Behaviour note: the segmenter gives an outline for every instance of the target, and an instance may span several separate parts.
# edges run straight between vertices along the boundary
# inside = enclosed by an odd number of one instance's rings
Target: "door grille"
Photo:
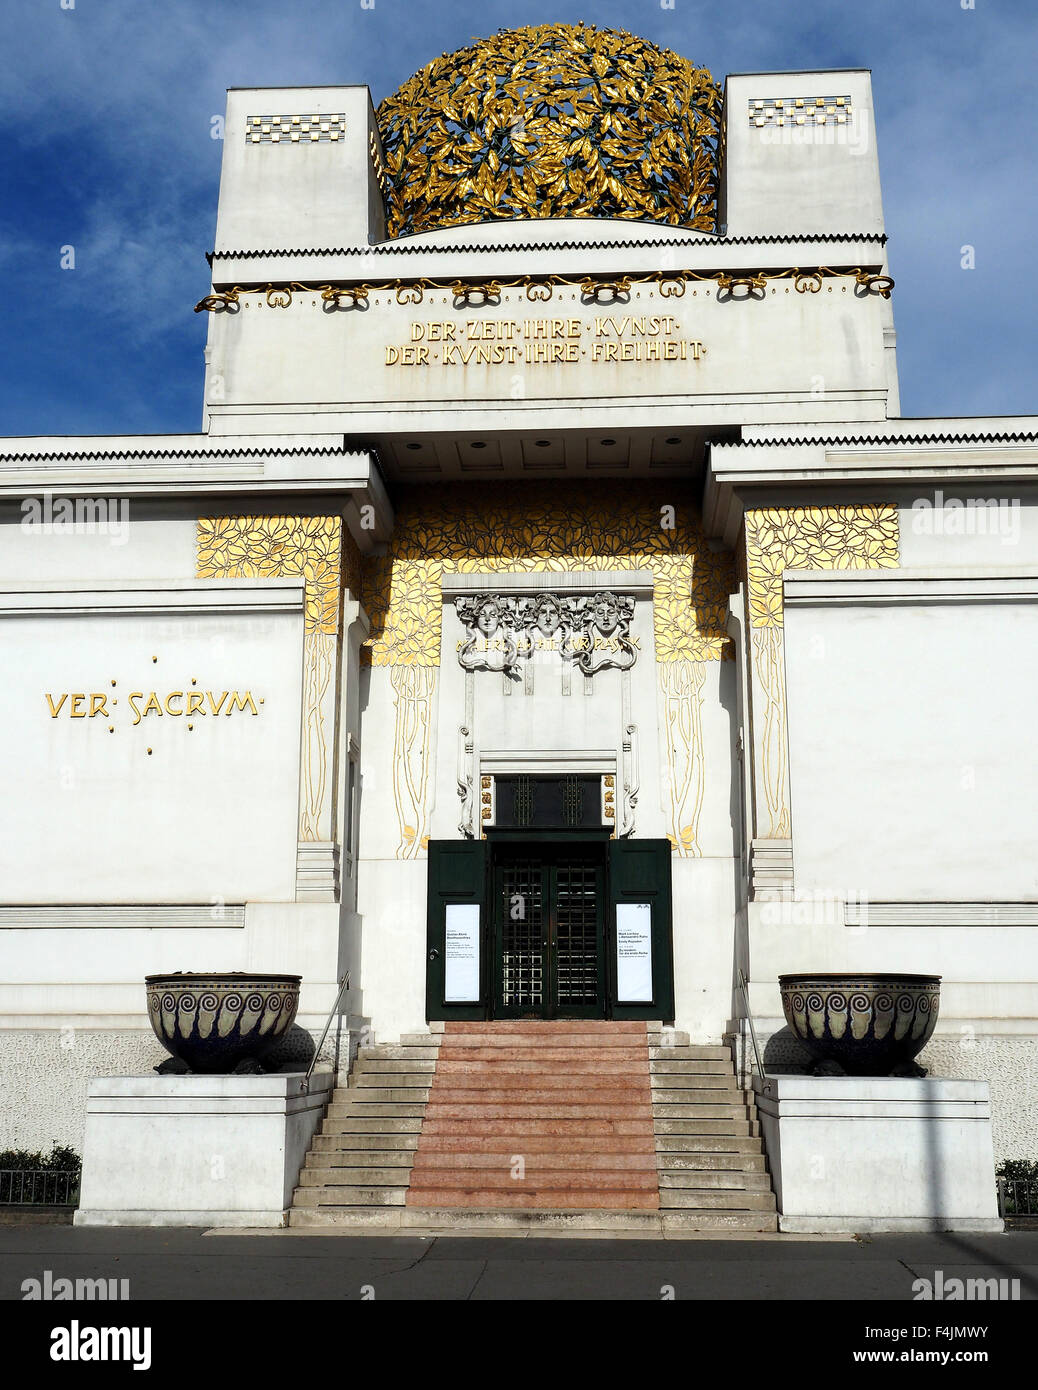
[[[501,866],[501,889],[500,918],[502,925],[502,1001],[506,1008],[540,1012],[544,1004],[545,953],[543,948],[544,932],[542,893],[542,866],[540,860],[516,859]]]
[[[598,998],[599,970],[599,901],[602,886],[600,869],[587,861],[564,861],[559,862],[556,873],[556,929],[558,1000],[560,1009],[570,1006],[595,1004]]]

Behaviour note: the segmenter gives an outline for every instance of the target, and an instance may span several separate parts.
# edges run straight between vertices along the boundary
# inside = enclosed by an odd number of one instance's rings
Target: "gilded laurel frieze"
[[[286,282],[231,286],[208,294],[195,304],[194,312],[239,312],[242,295],[263,295],[268,308],[289,309],[298,295],[302,303],[309,295],[312,307],[341,310],[387,307],[391,300],[379,301],[378,294],[392,294],[396,304],[422,304],[427,291],[450,290],[455,308],[496,303],[503,289],[522,288],[530,302],[551,302],[556,287],[579,286],[583,304],[627,302],[633,284],[655,287],[663,298],[683,298],[689,284],[716,284],[719,299],[723,294],[748,302],[759,292],[770,288],[772,294],[777,293],[777,282],[788,281],[799,295],[819,294],[826,280],[854,281],[840,286],[843,292],[855,287],[855,295],[874,294],[890,300],[894,279],[859,267],[851,269],[820,266],[759,269],[736,277],[724,270],[699,271],[686,268],[628,273],[618,278],[576,273],[525,274],[486,281],[419,277],[413,279],[313,284]]]
[[[671,52],[622,31],[582,25],[546,24],[501,32],[434,60],[381,103],[376,114],[383,144],[388,232],[393,237],[482,220],[557,217],[611,217],[648,220],[710,231],[716,230],[717,156],[722,93],[708,71]]]
[[[898,567],[899,563],[899,529],[897,508],[889,505],[868,506],[835,506],[750,509],[745,514],[745,557],[751,625],[756,627],[783,626],[782,575],[786,568],[848,570]]]
[[[550,572],[649,570],[654,576],[654,635],[657,661],[716,660],[731,656],[725,624],[729,594],[734,586],[734,561],[730,552],[710,550],[703,534],[693,490],[680,484],[611,482],[601,487],[561,482],[507,487],[482,483],[451,491],[415,486],[397,500],[396,525],[385,555],[364,558],[362,597],[372,625],[364,659],[377,666],[416,665],[434,667],[439,664],[442,609],[441,581],[447,573]]]
[[[305,579],[305,631],[337,634],[338,628],[340,579],[343,560],[343,528],[339,516],[237,516],[198,519],[197,528],[197,574],[199,578],[301,577]],[[359,574],[359,557],[350,537],[346,550],[347,574]]]

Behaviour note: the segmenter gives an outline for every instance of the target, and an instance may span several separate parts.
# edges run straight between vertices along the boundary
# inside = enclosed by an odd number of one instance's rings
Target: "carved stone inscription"
[[[588,677],[605,668],[628,670],[634,663],[639,640],[630,633],[635,601],[632,596],[603,591],[590,596],[559,595],[550,591],[523,598],[489,593],[456,598],[457,613],[466,630],[466,637],[457,644],[460,666],[469,671],[483,670],[515,674],[535,653],[554,652]]]

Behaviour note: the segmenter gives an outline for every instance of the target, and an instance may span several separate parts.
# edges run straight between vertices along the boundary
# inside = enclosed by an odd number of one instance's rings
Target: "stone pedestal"
[[[103,1077],[89,1083],[80,1206],[75,1215],[75,1225],[282,1227],[305,1155],[335,1085],[332,1072],[318,1072],[305,1092],[303,1073],[262,1075]]]
[[[931,1079],[783,1076],[752,1080],[778,1203],[780,1230],[796,1232],[959,1231],[1002,1231],[997,1209],[988,1083]]]

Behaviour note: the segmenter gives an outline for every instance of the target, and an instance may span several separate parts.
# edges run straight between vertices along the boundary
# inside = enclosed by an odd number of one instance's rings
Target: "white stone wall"
[[[0,1029],[0,1147],[49,1152],[54,1143],[68,1145],[82,1155],[88,1081],[95,1076],[147,1077],[170,1057],[149,1029],[87,1028]],[[320,1030],[307,1035],[293,1028],[282,1044],[265,1061],[271,1068],[288,1067],[305,1071]],[[336,1036],[334,1028],[321,1051],[320,1061],[336,1061]],[[339,1060],[344,1066],[350,1038],[344,1029],[340,1039]]]
[[[1033,696],[1038,680],[1038,575],[999,577],[979,569],[942,578],[928,571],[828,579],[817,573],[804,581],[788,579],[785,648],[795,880],[798,893],[832,892],[877,901],[1006,901],[1038,899],[1038,861],[1034,853],[1034,828],[1038,821],[1038,782],[1033,775],[1038,749]]]

